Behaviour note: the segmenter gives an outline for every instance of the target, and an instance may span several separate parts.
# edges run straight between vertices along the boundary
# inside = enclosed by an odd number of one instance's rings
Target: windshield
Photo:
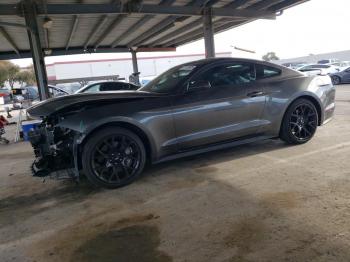
[[[321,60],[316,63],[320,64],[325,64],[330,63],[330,60],[326,59],[325,60]]]
[[[327,68],[331,67],[329,65],[315,64],[313,65],[309,65],[302,68],[300,69],[318,69],[323,68]]]
[[[175,89],[178,85],[192,73],[193,73],[195,69],[198,66],[191,64],[193,65],[181,65],[173,68],[167,71],[156,78],[147,84],[143,87],[138,90],[142,91],[152,92],[159,93],[169,93]]]

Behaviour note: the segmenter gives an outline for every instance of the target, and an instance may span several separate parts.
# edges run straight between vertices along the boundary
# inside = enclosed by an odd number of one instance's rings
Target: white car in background
[[[339,61],[341,62],[332,63],[331,65],[335,66],[340,68],[340,72],[341,71],[348,68],[350,65],[350,61]]]
[[[316,63],[319,64],[328,64],[328,65],[339,62],[341,61],[338,59],[324,59],[320,60]]]
[[[306,65],[299,68],[297,70],[306,74],[307,75],[327,75],[339,72],[340,70],[340,68],[336,66],[332,65],[320,64],[309,64],[311,65]]]
[[[100,92],[109,91],[132,90],[136,90],[140,87],[130,83],[129,83],[118,81],[100,81],[102,82],[97,82],[89,84],[79,89],[75,92],[75,94],[80,93],[87,93]]]

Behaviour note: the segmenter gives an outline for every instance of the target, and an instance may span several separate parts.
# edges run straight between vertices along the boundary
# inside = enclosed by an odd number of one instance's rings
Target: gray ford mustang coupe
[[[216,58],[192,62],[177,66],[167,71],[137,91],[121,91],[98,93],[78,94],[55,98],[40,103],[30,108],[28,112],[32,117],[43,119],[42,124],[29,134],[36,158],[31,168],[35,176],[46,176],[52,173],[68,173],[77,180],[80,173],[84,173],[93,184],[108,188],[116,188],[131,183],[140,175],[147,162],[155,163],[259,140],[278,137],[290,144],[301,144],[310,140],[318,127],[332,118],[335,106],[335,89],[329,76],[316,76],[308,77],[297,71],[266,62],[252,60],[228,58]]]

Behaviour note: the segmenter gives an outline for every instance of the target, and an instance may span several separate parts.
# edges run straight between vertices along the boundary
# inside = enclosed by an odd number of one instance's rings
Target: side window
[[[269,78],[273,77],[278,76],[281,74],[281,70],[277,68],[271,66],[261,65],[256,65],[257,71],[257,78],[260,79]]]
[[[98,84],[94,84],[96,85],[93,85],[86,89],[84,92],[99,92],[100,90],[100,86],[102,85]]]
[[[130,87],[128,83],[124,83],[120,82],[121,83],[115,83],[114,86],[114,90],[129,90],[130,88]]]
[[[100,88],[100,91],[113,91],[121,89],[119,88],[121,87],[117,84],[112,82],[108,83],[107,81],[107,83],[103,83]]]
[[[27,91],[30,99],[34,99],[38,98],[38,91],[37,91],[33,88],[28,88]]]
[[[204,82],[202,81],[207,81],[210,85],[212,87],[227,86],[231,86],[252,83],[250,82],[255,81],[255,69],[253,64],[236,62],[236,63],[227,64],[216,66],[208,70],[196,77],[191,81],[190,85],[192,85],[199,81]]]

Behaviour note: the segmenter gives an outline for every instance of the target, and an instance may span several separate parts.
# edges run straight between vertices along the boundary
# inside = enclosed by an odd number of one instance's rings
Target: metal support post
[[[131,50],[132,58],[133,72],[134,80],[135,84],[140,85],[139,76],[139,72],[138,68],[137,57],[136,50]]]
[[[215,52],[214,37],[214,33],[212,19],[212,12],[211,8],[206,8],[205,10],[204,8],[203,21],[203,31],[205,46],[205,54],[206,58],[210,58],[215,57]]]
[[[39,30],[37,20],[36,8],[35,4],[33,0],[26,0],[22,2],[22,6],[24,14],[25,20],[26,25],[31,29],[26,31],[28,31],[28,35],[32,56],[38,88],[40,100],[44,100],[49,98],[48,83],[45,65],[44,57],[39,36]]]

